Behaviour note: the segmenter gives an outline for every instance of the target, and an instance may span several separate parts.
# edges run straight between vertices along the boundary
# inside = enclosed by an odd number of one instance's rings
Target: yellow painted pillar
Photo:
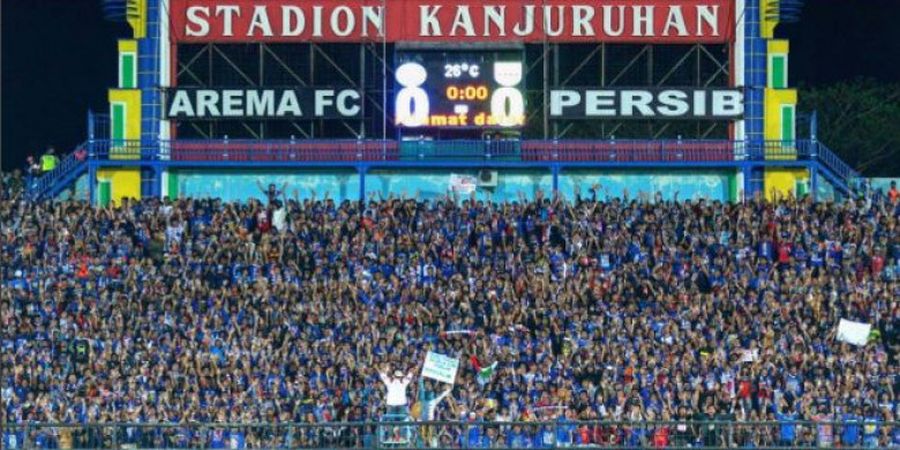
[[[109,160],[138,160],[142,157],[140,153],[141,121],[141,92],[138,88],[137,73],[138,46],[136,40],[119,40],[118,45],[118,87],[108,91],[110,126]],[[123,198],[141,199],[141,172],[139,167],[108,168],[97,170],[97,182],[109,182],[110,198],[113,204],[118,205]]]

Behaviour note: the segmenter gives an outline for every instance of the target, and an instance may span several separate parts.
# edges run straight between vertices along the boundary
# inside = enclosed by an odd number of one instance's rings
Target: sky
[[[0,140],[3,170],[20,167],[27,155],[40,153],[52,144],[59,152],[68,152],[86,138],[86,118],[88,110],[107,111],[107,89],[116,84],[116,39],[130,37],[127,25],[107,22],[102,17],[99,0],[1,0],[0,5],[0,31],[2,42],[0,53]],[[900,80],[900,0],[807,0],[799,23],[780,25],[777,35],[791,40],[790,83],[795,86],[814,86],[862,77],[870,77],[887,82]]]

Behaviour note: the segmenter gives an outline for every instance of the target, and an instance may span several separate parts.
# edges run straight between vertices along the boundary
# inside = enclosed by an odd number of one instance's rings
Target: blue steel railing
[[[184,140],[156,141],[151,146],[137,140],[129,141],[96,140],[89,145],[90,158],[102,160],[260,162],[273,161],[296,162],[382,161],[462,159],[466,160],[503,158],[508,160],[560,162],[584,161],[687,162],[721,161],[808,160],[825,154],[829,167],[838,175],[848,175],[853,171],[815,141],[766,141],[757,143],[723,140],[454,140],[447,141],[343,140]]]
[[[579,448],[627,450],[650,449],[686,450],[691,449],[720,450],[738,448],[785,450],[896,448],[894,433],[899,423],[858,417],[843,419],[835,415],[822,420],[745,421],[731,420],[699,421],[688,420],[578,421],[548,415],[542,420],[505,422],[483,421],[316,422],[312,423],[276,420],[242,423],[206,423],[188,420],[177,423],[0,423],[5,448],[29,450],[51,448],[84,449],[207,449],[211,448],[326,449],[364,450],[369,449],[469,449],[480,448],[503,449],[574,449]]]
[[[816,159],[833,172],[837,176],[844,180],[849,184],[860,177],[860,174],[842,160],[825,145],[817,142],[816,145]]]
[[[86,142],[76,147],[75,150],[62,158],[54,169],[38,176],[29,177],[27,181],[29,195],[34,198],[38,197],[49,190],[62,179],[75,174],[86,165],[86,160],[89,156],[88,147],[88,143]]]
[[[441,141],[419,140],[404,141],[386,140],[183,140],[157,141],[150,145],[137,140],[128,141],[97,140],[90,143],[88,150],[93,159],[108,160],[262,163],[271,162],[369,162],[467,160],[541,162],[670,163],[695,163],[774,160],[779,161],[796,160],[817,161],[849,184],[859,175],[825,146],[814,140],[748,142],[724,140],[453,140]]]
[[[824,145],[814,140],[748,142],[724,140],[455,140],[441,141],[419,140],[204,140],[181,139],[146,142],[138,140],[93,140],[82,144],[53,171],[35,179],[29,191],[39,197],[50,190],[84,162],[74,156],[80,149],[91,161],[215,163],[258,164],[348,163],[388,163],[394,161],[438,163],[446,161],[465,161],[541,163],[666,164],[724,163],[767,161],[816,161],[850,189],[859,175]]]

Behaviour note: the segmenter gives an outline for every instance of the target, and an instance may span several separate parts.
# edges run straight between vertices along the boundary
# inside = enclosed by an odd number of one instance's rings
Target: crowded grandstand
[[[212,198],[127,201],[116,207],[93,208],[82,202],[31,203],[23,201],[22,178],[4,173],[3,228],[3,423],[214,424],[218,423],[327,424],[378,420],[387,412],[385,383],[401,382],[403,394],[392,406],[409,407],[420,419],[458,421],[478,426],[464,436],[445,427],[439,445],[482,447],[540,447],[569,444],[649,446],[720,445],[830,445],[879,447],[900,445],[900,430],[888,425],[896,419],[900,257],[898,192],[842,203],[813,203],[809,199],[751,200],[736,204],[703,201],[662,201],[647,193],[617,193],[612,201],[597,201],[600,184],[570,201],[550,193],[512,204],[451,195],[433,202],[404,197],[337,203],[325,191],[300,202],[290,187],[266,189],[267,200],[231,203]],[[157,447],[222,446],[230,435],[199,434],[184,427],[122,434],[118,442]],[[305,429],[286,433],[234,431],[248,447],[313,445],[316,438]],[[418,377],[428,351],[454,356],[463,362],[453,386]],[[782,425],[712,433],[685,424],[706,419],[733,423],[771,421]],[[871,332],[859,346],[836,334],[842,320],[871,324]],[[53,429],[32,435],[48,448],[72,441],[72,432]],[[98,446],[102,435],[76,431],[80,446]],[[526,428],[500,430],[483,421],[524,421]],[[527,421],[559,421],[556,427],[527,429]],[[822,421],[819,427],[796,427],[795,421]],[[447,392],[424,416],[423,405]],[[586,425],[578,421],[609,421],[613,424]]]
[[[101,108],[94,97],[78,144],[43,132],[4,161],[0,201],[0,441],[5,449],[203,449],[706,448],[900,448],[898,397],[900,393],[900,194],[891,173],[896,144],[858,138],[891,122],[884,105],[899,98],[886,83],[844,110],[825,101],[801,104],[789,64],[791,45],[775,28],[799,20],[802,0],[305,0],[100,0],[102,15],[112,23],[104,49],[115,55]],[[96,61],[82,56],[53,83],[76,78]],[[14,131],[32,130],[33,122],[17,116]],[[67,38],[95,27],[79,23],[78,30],[60,28]]]

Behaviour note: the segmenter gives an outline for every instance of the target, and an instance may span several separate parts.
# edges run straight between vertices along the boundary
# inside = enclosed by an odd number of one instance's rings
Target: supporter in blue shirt
[[[411,371],[430,349],[462,360],[451,402],[458,410],[483,411],[486,398],[498,398],[515,421],[531,411],[566,410],[574,417],[512,437],[476,427],[475,436],[452,437],[475,447],[522,439],[537,447],[570,443],[571,419],[628,419],[634,404],[662,418],[677,407],[694,414],[709,401],[737,396],[743,417],[780,420],[776,436],[759,436],[761,447],[780,437],[799,445],[801,434],[793,422],[811,419],[802,411],[773,415],[776,397],[796,405],[813,405],[827,417],[874,399],[879,406],[865,417],[892,437],[889,419],[896,414],[890,382],[896,377],[895,322],[891,299],[900,294],[899,279],[873,277],[867,268],[879,245],[890,252],[900,229],[891,205],[856,202],[812,203],[791,199],[733,204],[709,202],[572,202],[554,196],[512,205],[400,200],[339,203],[299,198],[286,202],[288,230],[264,230],[265,207],[205,199],[141,200],[124,207],[92,209],[74,202],[3,202],[0,259],[0,325],[9,332],[1,337],[2,422],[51,422],[70,409],[73,422],[129,422],[131,405],[141,407],[141,421],[175,423],[194,420],[207,426],[223,412],[246,411],[238,420],[264,418],[271,409],[299,421],[377,420],[384,411],[384,393],[372,380],[370,368],[389,363]],[[850,346],[833,337],[840,318],[869,323],[877,331],[865,347]],[[807,251],[812,270],[776,270],[769,258],[789,243],[799,264]],[[136,435],[142,446],[176,445],[184,441],[173,427],[162,433],[147,427]],[[248,446],[272,446],[265,433],[249,428],[233,436]],[[627,434],[605,430],[598,435],[625,445],[649,441],[639,430]],[[498,368],[486,382],[468,362],[472,355]],[[188,437],[219,448],[232,446],[232,435]],[[851,262],[824,269],[814,258]],[[833,430],[852,442],[853,426]],[[292,438],[300,446],[306,434],[299,431]],[[856,433],[861,443],[867,437],[862,424]]]
[[[790,446],[795,445],[796,435],[796,424],[797,416],[792,406],[787,406],[783,412],[776,413],[776,418],[780,423],[779,439],[782,446]]]
[[[860,423],[862,420],[861,410],[857,407],[855,410],[846,412],[842,415],[841,432],[841,444],[844,446],[855,447],[860,445],[861,431]]]

